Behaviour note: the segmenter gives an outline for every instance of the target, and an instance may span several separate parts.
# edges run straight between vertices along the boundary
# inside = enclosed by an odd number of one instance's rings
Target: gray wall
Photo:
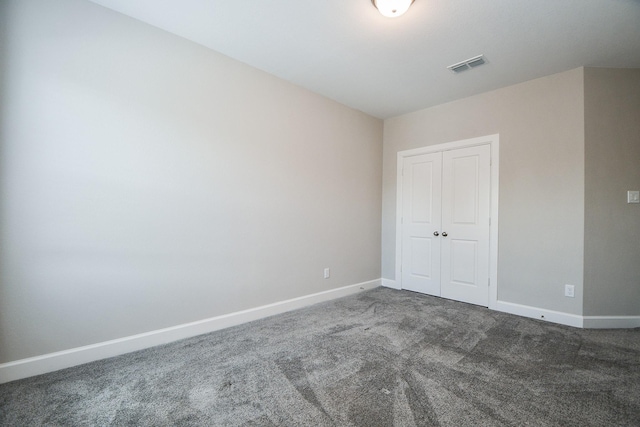
[[[395,279],[396,156],[398,151],[496,133],[500,133],[500,170],[498,299],[504,301],[580,315],[583,303],[584,159],[583,69],[576,69],[386,120],[384,128],[383,187],[382,276],[388,279]],[[575,284],[575,298],[564,297],[564,284]]]
[[[640,205],[626,204],[626,190],[640,190],[640,70],[605,69],[585,68],[585,75],[585,245],[585,286],[584,315],[640,315]]]
[[[0,158],[1,207],[0,212],[0,363],[149,331],[379,278],[380,256],[382,122],[167,33],[83,0],[2,0],[0,26],[3,32],[0,48],[2,64]],[[331,267],[331,279],[322,279],[323,267]]]

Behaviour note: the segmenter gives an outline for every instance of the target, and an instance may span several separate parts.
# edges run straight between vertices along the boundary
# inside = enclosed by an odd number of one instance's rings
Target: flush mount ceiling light
[[[383,16],[389,17],[391,18],[400,16],[406,12],[414,0],[371,0],[373,4]]]

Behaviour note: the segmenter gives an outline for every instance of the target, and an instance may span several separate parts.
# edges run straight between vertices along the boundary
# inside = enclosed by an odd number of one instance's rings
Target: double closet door
[[[403,161],[401,193],[401,288],[409,290],[488,307],[489,295],[489,278],[491,190],[491,148],[488,144],[406,157]]]

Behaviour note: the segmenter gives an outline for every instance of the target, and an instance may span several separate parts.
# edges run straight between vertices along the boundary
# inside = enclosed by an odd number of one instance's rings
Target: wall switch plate
[[[324,271],[324,279],[326,279],[330,278],[330,268],[325,268]]]
[[[627,203],[631,204],[633,203],[638,204],[636,203],[640,203],[640,191],[628,191],[627,194]]]
[[[572,297],[572,299],[575,295],[575,290],[574,285],[565,284],[565,296],[568,297]]]

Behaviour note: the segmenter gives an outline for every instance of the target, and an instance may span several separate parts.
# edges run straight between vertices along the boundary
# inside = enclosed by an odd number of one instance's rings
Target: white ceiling
[[[416,0],[407,13],[400,18],[386,18],[379,14],[369,0],[90,0],[191,40],[238,60],[376,117],[387,118],[516,83],[582,66],[640,68],[640,0]],[[487,64],[458,74],[453,73],[445,67],[480,54],[485,54]]]

